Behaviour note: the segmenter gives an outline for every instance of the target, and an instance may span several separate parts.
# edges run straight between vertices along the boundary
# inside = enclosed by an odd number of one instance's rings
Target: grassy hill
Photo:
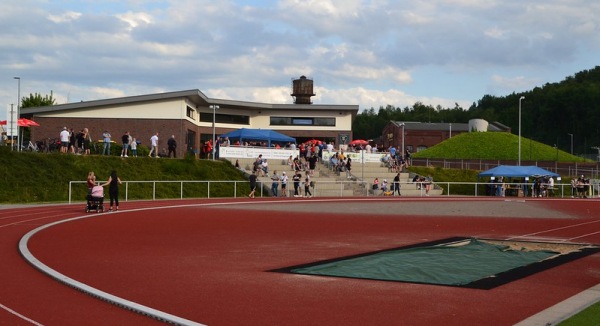
[[[85,181],[88,171],[94,171],[100,180],[106,180],[112,170],[116,170],[122,180],[140,181],[207,180],[232,180],[247,181],[246,177],[227,162],[189,159],[154,159],[143,157],[125,159],[115,156],[81,156],[47,153],[11,152],[9,147],[0,147],[0,203],[64,202],[68,200],[69,181]],[[507,133],[491,132],[484,133],[475,132],[460,134],[424,151],[413,154],[417,158],[518,160],[518,136]],[[522,160],[553,161],[578,162],[585,160],[541,143],[522,138]],[[432,175],[436,181],[475,181],[477,172],[461,170],[419,168],[411,166],[415,173]],[[180,185],[173,183],[157,185],[157,198],[179,198]],[[184,197],[206,197],[208,190],[206,184],[185,185]],[[148,183],[131,190],[130,199],[152,199],[152,184]],[[231,197],[233,185],[221,184],[210,185],[211,197]],[[73,187],[74,199],[82,200],[86,190],[85,185],[81,184]],[[237,192],[248,193],[248,184],[243,182]]]
[[[189,159],[155,159],[146,157],[128,158],[122,158],[115,156],[80,156],[55,153],[45,153],[13,152],[7,147],[0,147],[0,203],[64,202],[68,200],[68,187],[69,181],[85,181],[89,171],[94,171],[100,181],[105,181],[112,170],[116,170],[121,180],[143,181],[166,180],[247,180],[243,174],[227,162]],[[166,184],[157,192],[161,198],[179,198],[180,185],[176,184]],[[215,184],[211,186],[211,197],[230,197],[232,193],[231,186]],[[188,197],[206,197],[206,185],[195,186],[185,186]],[[148,184],[147,189],[140,189],[136,198],[131,199],[151,198],[152,185]],[[74,197],[81,201],[86,192],[85,184],[74,188],[74,193],[80,193],[83,195]],[[248,184],[244,183],[240,186],[247,193]]]
[[[413,158],[463,159],[518,160],[518,141],[519,137],[510,133],[500,132],[470,132],[460,134],[451,138],[423,151],[413,154]],[[548,161],[571,162],[584,162],[584,159],[547,145],[522,137],[521,140],[521,161]]]

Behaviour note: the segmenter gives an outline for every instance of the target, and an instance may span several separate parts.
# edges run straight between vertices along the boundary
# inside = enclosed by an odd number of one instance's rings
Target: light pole
[[[518,131],[518,155],[518,166],[521,166],[521,102],[526,98],[523,96],[522,95],[519,99],[519,112],[518,117],[519,121],[518,126],[519,130]]]
[[[212,146],[212,160],[215,160],[216,143],[215,142],[215,124],[216,110],[220,108],[219,107],[218,105],[210,105],[210,109],[211,107],[213,110],[212,129],[212,138],[211,142]]]
[[[23,141],[21,141],[20,132],[20,128],[18,125],[18,121],[20,118],[20,106],[21,102],[20,95],[20,81],[21,81],[20,77],[13,77],[18,81],[18,85],[17,112],[17,129],[18,147],[18,151],[21,151],[21,147],[20,143]]]
[[[14,116],[15,111],[14,110],[14,104],[11,104],[10,115],[10,125],[11,143],[11,151],[13,151],[15,150],[14,141],[14,127],[15,123]]]
[[[401,123],[400,125],[402,128],[402,142],[401,157],[404,158],[405,150],[405,123]]]
[[[570,152],[572,156],[573,154],[573,134],[569,133],[568,134],[570,137]]]

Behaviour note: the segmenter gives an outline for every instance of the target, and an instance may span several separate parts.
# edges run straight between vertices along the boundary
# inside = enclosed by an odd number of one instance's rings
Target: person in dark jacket
[[[177,144],[175,139],[175,135],[172,135],[170,139],[167,141],[168,151],[168,156],[170,159],[171,155],[172,154],[173,154],[173,158],[176,158],[176,150]]]

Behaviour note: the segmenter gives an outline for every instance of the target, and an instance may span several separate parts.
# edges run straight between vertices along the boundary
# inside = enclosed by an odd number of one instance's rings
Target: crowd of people
[[[571,182],[571,198],[588,198],[588,194],[590,190],[590,179],[585,177],[583,174],[576,179],[574,177]]]
[[[286,171],[282,171],[280,176],[275,169],[272,174],[269,173],[268,160],[260,155],[253,161],[252,172],[249,178],[251,191],[248,197],[254,198],[257,182],[257,177],[260,175],[271,179],[271,193],[273,197],[286,197],[290,196],[288,192],[288,184],[290,180]],[[309,163],[305,166],[299,162],[306,159],[298,157],[289,159],[292,173],[291,181],[293,184],[293,197],[312,197],[311,188],[314,188],[314,182],[310,180],[314,174],[317,158],[315,153],[311,157],[314,165]],[[239,168],[239,162],[236,161],[236,167]],[[304,194],[302,194],[302,184],[304,189]],[[305,175],[301,174],[305,171]]]
[[[503,176],[496,177],[488,183],[486,193],[489,196],[494,196],[503,197],[510,195],[508,191],[519,191],[512,195],[528,197],[552,197],[556,196],[556,190],[555,179],[551,176],[547,175],[545,176],[535,176],[528,180],[524,178],[520,178],[508,180]],[[571,179],[571,198],[587,198],[590,190],[590,179],[582,175],[578,177]]]
[[[108,130],[104,130],[99,138],[95,142],[88,128],[84,128],[77,132],[72,128],[63,127],[62,131],[60,132],[56,146],[59,152],[80,155],[88,155],[95,153],[102,155],[113,155],[111,148],[112,144],[116,143],[113,136]],[[159,132],[155,132],[148,140],[150,150],[148,156],[158,158],[160,157],[177,158],[177,142],[173,134],[167,141],[167,149],[159,150]],[[138,147],[142,142],[131,135],[130,131],[125,131],[120,138],[121,149],[117,154],[121,157],[138,157]],[[46,151],[48,146],[53,146],[55,143],[40,142],[38,145],[40,151]],[[53,150],[53,147],[48,150]]]

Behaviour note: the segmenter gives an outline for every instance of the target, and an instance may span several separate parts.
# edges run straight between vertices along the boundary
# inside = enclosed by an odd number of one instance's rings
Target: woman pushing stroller
[[[117,171],[113,170],[110,175],[106,183],[102,184],[102,186],[109,186],[109,190],[110,206],[109,211],[113,211],[113,201],[115,204],[115,209],[117,212],[119,208],[118,193],[118,186],[123,183],[117,175]]]

